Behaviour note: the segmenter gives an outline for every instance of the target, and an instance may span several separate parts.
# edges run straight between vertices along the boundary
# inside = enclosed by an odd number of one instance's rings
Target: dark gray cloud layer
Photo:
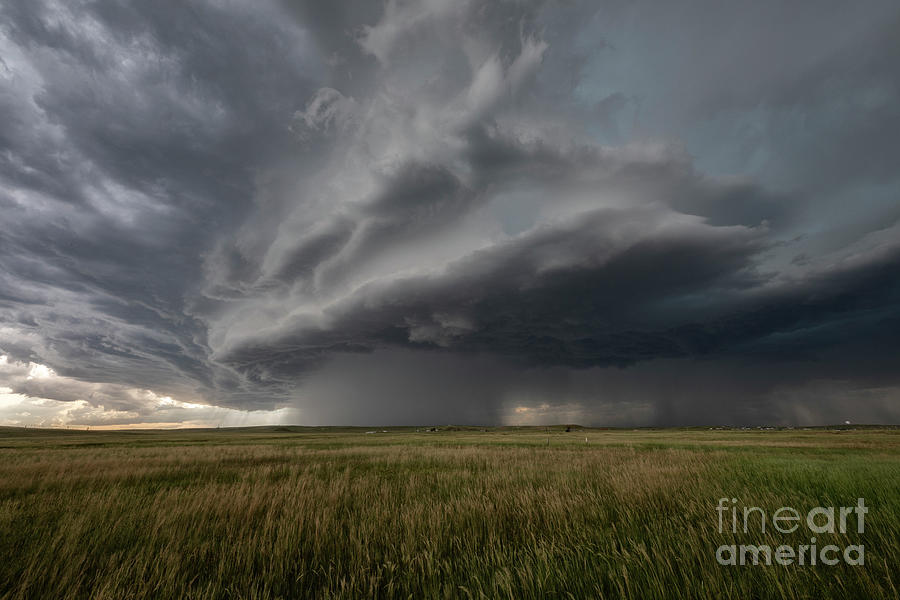
[[[894,2],[725,5],[699,1],[673,7],[652,2],[275,2],[201,1],[182,3],[11,1],[0,10],[0,353],[7,356],[0,392],[81,406],[81,423],[180,420],[170,400],[244,410],[299,409],[289,417],[306,422],[561,421],[619,424],[870,421],[900,420],[900,276],[900,11]],[[53,368],[53,378],[29,374],[28,361]],[[5,421],[29,422],[19,412]]]

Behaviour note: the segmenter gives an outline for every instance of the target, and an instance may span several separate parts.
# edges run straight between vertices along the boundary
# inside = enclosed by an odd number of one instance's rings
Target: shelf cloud
[[[900,415],[900,88],[900,10],[894,2],[868,2],[864,10],[837,2],[762,3],[737,7],[703,0],[676,7],[653,2],[454,1],[418,0],[329,4],[303,1],[151,3],[9,0],[0,14],[0,424],[89,425],[292,423],[314,424],[541,423],[572,421],[597,425],[896,423]]]

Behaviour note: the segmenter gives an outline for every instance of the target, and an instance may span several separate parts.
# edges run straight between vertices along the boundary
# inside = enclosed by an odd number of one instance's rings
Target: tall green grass
[[[0,597],[5,598],[713,598],[898,598],[900,553],[900,435],[896,430],[756,432],[679,430],[672,431],[550,432],[535,429],[423,433],[407,430],[375,435],[356,432],[228,431],[109,433],[0,432]],[[819,544],[865,543],[865,566],[719,566],[714,555],[719,544],[808,544],[809,532],[803,528],[794,535],[719,533],[715,507],[719,497],[738,497],[741,505],[761,506],[771,515],[777,507],[849,506],[862,496],[870,508],[864,534],[819,535]]]

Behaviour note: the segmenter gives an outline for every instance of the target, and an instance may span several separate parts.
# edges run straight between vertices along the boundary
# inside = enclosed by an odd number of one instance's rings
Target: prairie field
[[[428,432],[414,428],[361,429],[272,427],[246,429],[104,432],[0,428],[0,598],[639,598],[898,598],[900,574],[900,428],[781,430],[590,430],[554,428],[446,428]],[[859,534],[853,514],[846,532],[813,534],[804,522],[794,534],[760,530],[760,517],[752,516],[748,533],[731,531],[731,502],[720,533],[719,498],[737,499],[736,507],[758,506],[770,517],[780,507],[794,507],[802,515],[814,507],[850,507],[865,498],[865,529]],[[864,564],[720,565],[716,558],[717,547],[732,544],[808,545],[813,535],[819,547],[864,545]]]

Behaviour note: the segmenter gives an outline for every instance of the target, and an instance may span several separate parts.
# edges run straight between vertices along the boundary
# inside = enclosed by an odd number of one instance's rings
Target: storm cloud
[[[328,424],[573,422],[616,425],[896,422],[900,419],[900,44],[900,10],[894,2],[725,5],[716,3],[502,1],[254,2],[200,0],[185,2],[10,0],[0,13],[0,423],[84,425],[290,423]]]

